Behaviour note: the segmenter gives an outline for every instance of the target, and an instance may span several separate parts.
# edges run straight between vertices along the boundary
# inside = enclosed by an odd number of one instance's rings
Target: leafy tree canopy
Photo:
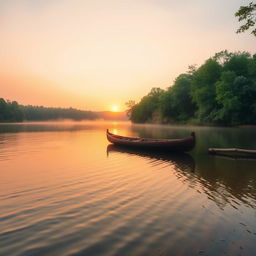
[[[235,14],[236,18],[237,16],[239,22],[244,21],[245,23],[238,28],[237,33],[238,33],[244,32],[252,28],[251,35],[252,33],[255,37],[256,35],[256,26],[255,28],[256,20],[256,4],[252,2],[251,2],[246,6],[241,6],[237,12]]]
[[[190,66],[187,73],[179,75],[168,89],[164,91],[158,88],[153,88],[149,94],[142,98],[140,102],[131,106],[130,110],[130,118],[133,122],[138,123],[152,122],[161,118],[161,122],[174,123],[192,123],[227,125],[256,124],[256,55],[251,56],[248,52],[237,52],[231,53],[225,50],[217,53],[213,57],[206,60],[204,64],[197,68],[195,65]],[[158,118],[155,120],[156,112]]]

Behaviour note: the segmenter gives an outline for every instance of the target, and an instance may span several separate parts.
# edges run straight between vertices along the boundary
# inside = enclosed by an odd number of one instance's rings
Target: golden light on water
[[[113,129],[112,133],[116,135],[118,134],[118,130],[116,129],[117,128]]]

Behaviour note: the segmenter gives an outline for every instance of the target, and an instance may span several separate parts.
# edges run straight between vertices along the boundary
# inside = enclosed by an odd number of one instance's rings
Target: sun
[[[118,112],[119,111],[119,107],[117,105],[113,105],[111,109],[112,112]]]

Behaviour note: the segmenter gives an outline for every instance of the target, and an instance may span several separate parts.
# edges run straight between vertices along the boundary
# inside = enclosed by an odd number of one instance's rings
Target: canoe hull
[[[163,151],[184,152],[189,151],[193,149],[195,145],[195,134],[193,133],[189,137],[181,139],[172,139],[174,140],[168,139],[164,140],[162,139],[146,139],[138,138],[126,137],[112,134],[107,129],[107,137],[108,141],[116,145],[124,147],[135,148],[147,150]]]

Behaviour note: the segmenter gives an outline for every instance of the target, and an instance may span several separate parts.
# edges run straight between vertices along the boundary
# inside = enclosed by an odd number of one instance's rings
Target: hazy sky
[[[115,103],[124,109],[124,103],[131,99],[138,101],[143,96],[149,92],[152,87],[158,87],[165,88],[171,85],[176,76],[187,71],[188,64],[201,64],[216,52],[226,49],[230,51],[248,51],[255,54],[256,40],[250,33],[236,34],[235,32],[239,25],[234,15],[239,6],[250,2],[242,0],[185,0],[181,1],[173,0],[72,0],[0,0],[0,96],[6,99],[15,100],[23,104],[27,104],[75,108],[97,110],[109,110]]]

